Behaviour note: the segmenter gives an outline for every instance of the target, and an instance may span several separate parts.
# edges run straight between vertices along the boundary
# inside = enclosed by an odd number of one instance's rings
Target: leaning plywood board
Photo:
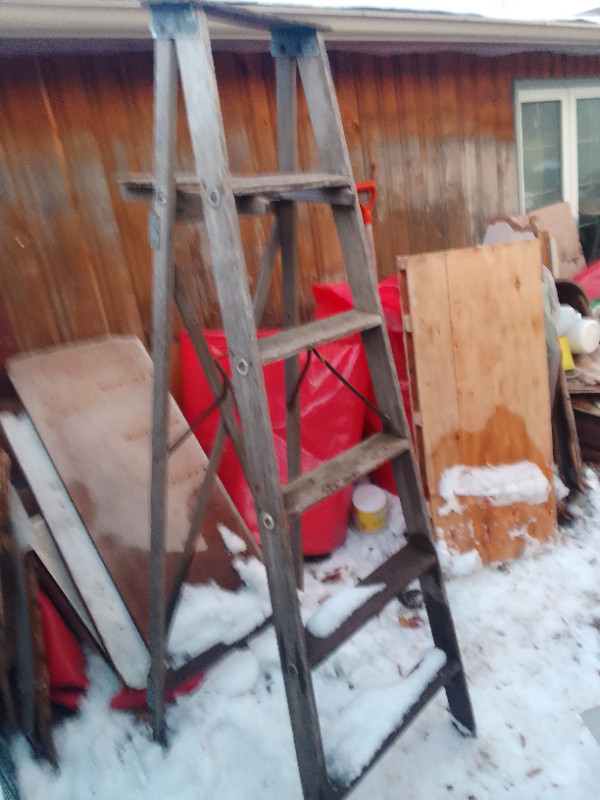
[[[152,361],[140,342],[133,337],[106,339],[20,356],[8,362],[10,376],[90,536],[144,639],[148,638],[148,577]],[[171,590],[188,532],[195,501],[206,468],[207,458],[194,436],[189,436],[171,453],[168,477],[166,543],[166,578],[167,596]],[[227,590],[237,588],[241,583],[217,527],[221,524],[255,546],[244,524],[220,483],[216,481],[187,579],[191,583],[215,582]],[[169,441],[177,441],[189,428],[173,400],[169,409]]]
[[[414,402],[422,426],[423,452],[434,524],[450,548],[461,551],[476,550],[484,564],[514,557],[521,553],[529,537],[542,541],[554,535],[556,513],[554,500],[549,395],[542,297],[539,242],[525,241],[519,243],[412,256],[401,260],[400,279],[408,305],[402,312],[410,317],[405,329],[415,361]]]
[[[63,560],[59,550],[45,522],[41,516],[34,519],[30,518],[16,490],[11,485],[10,490],[10,504],[11,524],[13,529],[18,531],[20,540],[26,543],[29,549],[34,552],[47,574],[66,600],[69,608],[87,632],[88,636],[98,648],[102,648],[100,636],[90,616],[83,600]]]
[[[1,426],[28,479],[37,502],[51,531],[59,552],[70,575],[81,577],[77,582],[81,597],[98,633],[101,647],[110,657],[116,669],[127,685],[136,688],[144,688],[149,667],[149,653],[112,581],[108,577],[101,559],[71,502],[39,438],[26,414],[15,415],[5,412],[0,415]]]

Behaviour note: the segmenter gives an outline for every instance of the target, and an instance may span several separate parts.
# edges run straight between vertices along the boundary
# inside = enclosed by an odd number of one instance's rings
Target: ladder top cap
[[[192,7],[206,12],[208,16],[220,17],[227,21],[252,27],[270,30],[305,30],[326,32],[331,30],[330,26],[318,25],[289,17],[285,17],[269,13],[255,12],[226,1],[219,3],[202,2],[204,0],[140,0],[141,6],[149,9],[168,6],[188,8]]]

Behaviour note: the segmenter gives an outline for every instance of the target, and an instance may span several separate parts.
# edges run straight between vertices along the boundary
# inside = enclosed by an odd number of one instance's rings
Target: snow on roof
[[[384,10],[431,13],[443,13],[457,15],[471,15],[494,19],[518,21],[576,21],[584,14],[589,13],[594,16],[589,10],[589,2],[569,4],[561,0],[488,0],[484,3],[476,0],[395,0],[256,0],[257,4],[334,8]],[[600,15],[600,9],[595,9],[596,15]]]
[[[251,6],[258,5],[305,8],[338,9],[405,12],[429,15],[438,13],[465,16],[472,16],[509,21],[541,21],[550,22],[579,21],[584,18],[597,20],[600,16],[600,8],[589,8],[589,0],[572,4],[559,0],[486,0],[485,4],[478,0],[216,0],[217,3]],[[42,9],[51,7],[58,13],[87,10],[109,12],[140,10],[141,0],[0,0],[0,10],[18,7],[25,9]]]
[[[473,0],[245,0],[238,0],[238,4],[250,9],[263,10],[321,25],[327,29],[326,39],[329,44],[384,43],[389,48],[407,43],[451,43],[454,48],[482,44],[501,48],[537,49],[598,54],[600,46],[595,23],[600,22],[600,9],[589,9],[589,0],[575,0],[572,6],[561,0]],[[0,41],[62,39],[74,41],[82,39],[111,40],[149,40],[148,10],[141,7],[139,0],[0,0]],[[211,39],[232,42],[257,41],[262,33],[217,19],[211,21]],[[236,0],[221,0],[225,5]]]

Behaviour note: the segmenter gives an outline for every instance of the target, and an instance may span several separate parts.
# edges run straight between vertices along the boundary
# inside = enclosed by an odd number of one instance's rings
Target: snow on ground
[[[581,720],[580,712],[600,704],[600,485],[596,474],[588,470],[590,489],[574,510],[575,520],[560,532],[558,544],[531,551],[527,557],[503,566],[478,569],[478,559],[466,559],[447,584],[478,725],[478,738],[463,738],[451,724],[443,693],[437,696],[351,795],[352,800],[498,800],[598,800],[600,793],[600,748]],[[118,686],[115,677],[98,657],[89,657],[91,687],[79,714],[55,728],[61,771],[33,761],[24,739],[17,739],[13,748],[23,800],[142,800],[302,800],[274,638],[269,630],[257,637],[249,650],[234,652],[212,669],[198,691],[180,699],[169,708],[170,749],[164,752],[150,741],[147,725],[107,706]],[[344,710],[375,699],[399,684],[431,646],[422,608],[408,609],[395,601],[315,672],[315,687],[329,760],[335,762]],[[350,531],[347,543],[328,558],[307,565],[302,614],[308,619],[320,602],[366,574],[402,544],[400,510],[395,506],[388,531],[377,535],[360,535]],[[361,723],[364,712],[352,716],[352,729],[336,769],[362,748]],[[466,563],[476,570],[467,575]]]

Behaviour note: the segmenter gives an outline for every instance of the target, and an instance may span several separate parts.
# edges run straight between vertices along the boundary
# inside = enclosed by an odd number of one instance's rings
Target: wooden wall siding
[[[0,62],[0,289],[22,350],[109,333],[137,333],[148,345],[150,326],[151,263],[145,207],[122,202],[114,178],[118,173],[152,171],[152,58],[150,53],[135,54],[4,58]],[[356,180],[375,179],[379,188],[373,226],[380,277],[393,274],[396,255],[478,244],[490,217],[517,211],[512,93],[514,79],[600,76],[600,60],[539,53],[496,58],[447,53],[380,57],[334,52],[331,61]],[[276,134],[273,65],[269,55],[218,54],[216,61],[232,170],[241,173],[275,171]],[[341,254],[328,207],[301,207],[299,214],[302,316],[307,319],[313,311],[311,283],[343,280]],[[202,232],[198,226],[176,229],[176,259],[189,275],[195,305],[204,326],[219,326],[213,281],[204,265]],[[254,218],[240,222],[252,285],[255,281],[272,220]],[[318,168],[318,159],[304,98],[299,101],[301,168]],[[183,106],[180,102],[178,170],[192,170],[193,163]],[[264,322],[278,324],[280,289],[274,286]]]

